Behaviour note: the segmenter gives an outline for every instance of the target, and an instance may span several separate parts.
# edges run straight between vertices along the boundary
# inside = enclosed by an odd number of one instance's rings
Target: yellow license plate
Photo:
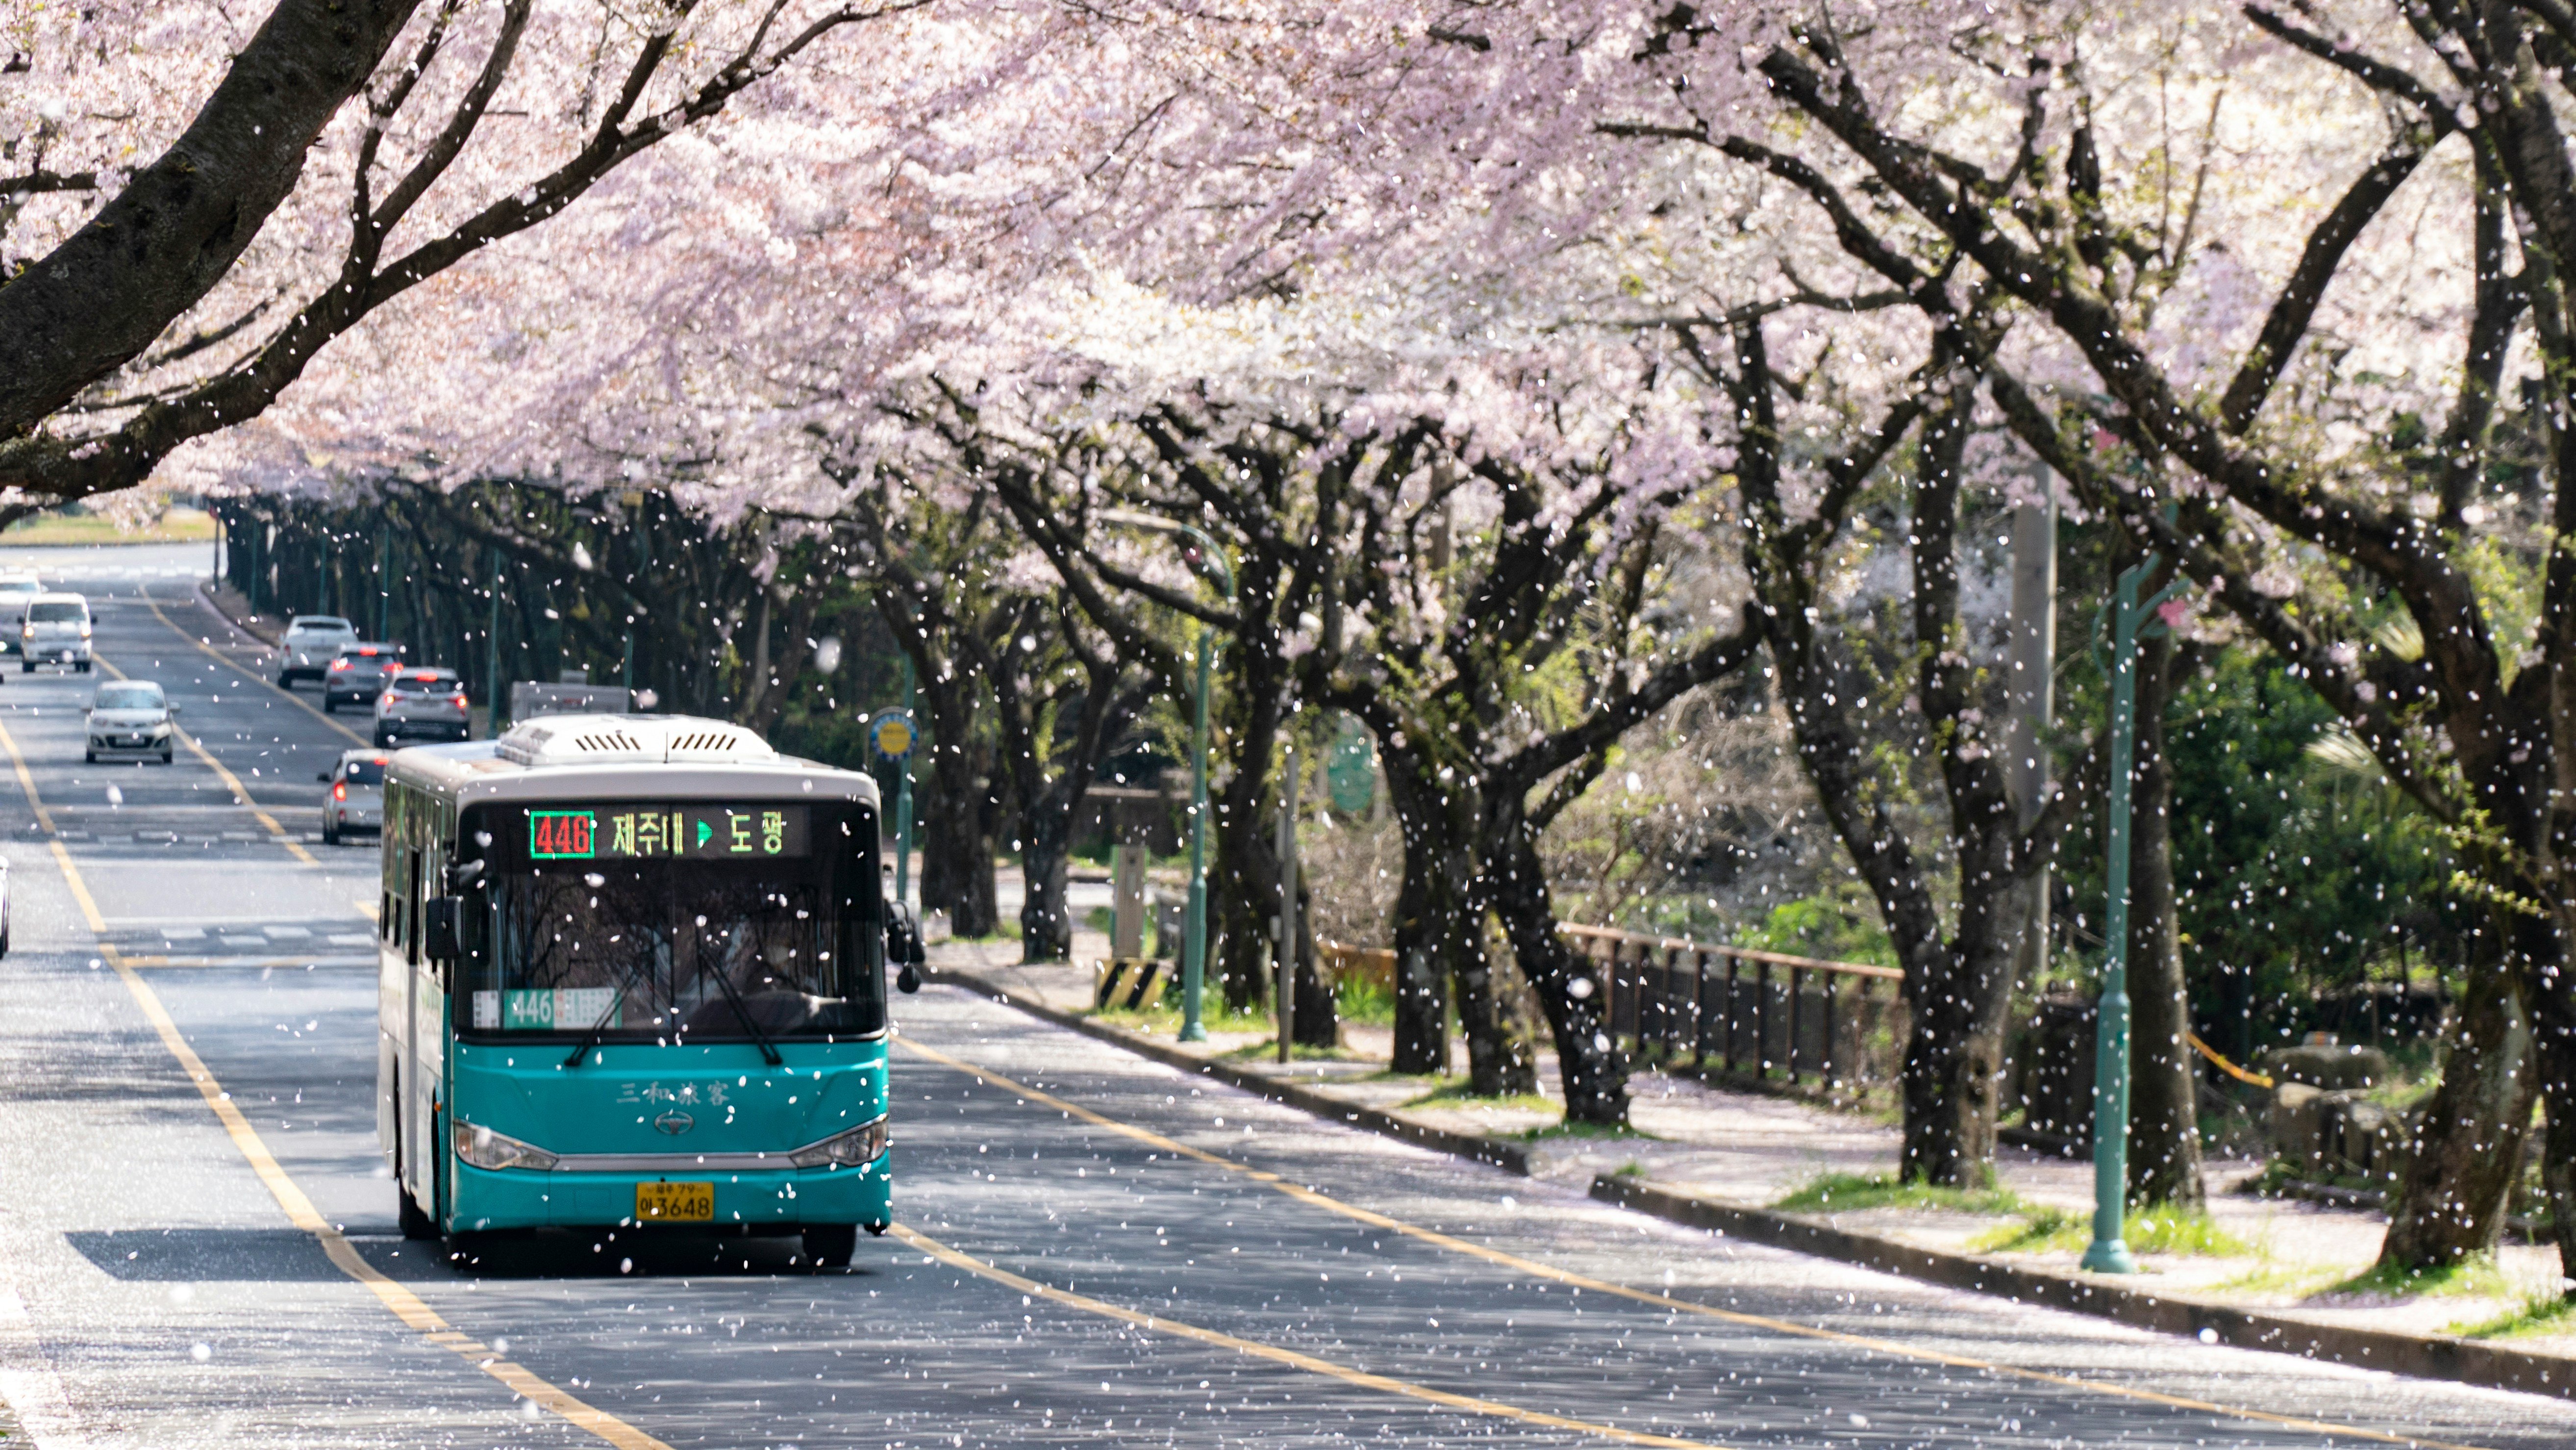
[[[712,1220],[714,1205],[713,1182],[661,1182],[637,1183],[635,1217],[640,1222],[703,1222]]]

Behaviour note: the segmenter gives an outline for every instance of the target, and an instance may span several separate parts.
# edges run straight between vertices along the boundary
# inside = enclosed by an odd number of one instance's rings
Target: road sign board
[[[916,732],[910,713],[902,708],[887,708],[872,717],[869,729],[869,740],[877,752],[890,758],[900,759],[908,756],[916,741]]]

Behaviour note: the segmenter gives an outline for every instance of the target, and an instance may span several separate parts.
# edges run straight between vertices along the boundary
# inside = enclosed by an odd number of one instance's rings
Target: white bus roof
[[[551,801],[571,799],[716,799],[776,796],[879,804],[877,785],[870,776],[776,753],[755,731],[723,721],[671,715],[555,715],[521,722],[497,740],[406,748],[393,754],[388,779],[453,798],[460,806],[490,801]]]

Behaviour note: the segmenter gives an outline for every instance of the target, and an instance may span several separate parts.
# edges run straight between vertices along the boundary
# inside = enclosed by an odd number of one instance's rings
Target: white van
[[[35,596],[27,605],[20,631],[21,672],[32,672],[39,663],[56,663],[86,674],[92,670],[92,622],[86,598],[79,594],[50,592]]]

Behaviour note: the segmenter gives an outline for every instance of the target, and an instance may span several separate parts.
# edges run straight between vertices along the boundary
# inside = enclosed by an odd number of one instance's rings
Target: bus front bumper
[[[637,1174],[481,1169],[452,1161],[449,1231],[475,1231],[549,1227],[611,1227],[647,1223],[679,1229],[730,1231],[858,1224],[881,1228],[891,1222],[889,1160],[883,1157],[859,1166],[840,1169]],[[707,1219],[639,1219],[639,1183],[711,1183],[713,1211]]]

